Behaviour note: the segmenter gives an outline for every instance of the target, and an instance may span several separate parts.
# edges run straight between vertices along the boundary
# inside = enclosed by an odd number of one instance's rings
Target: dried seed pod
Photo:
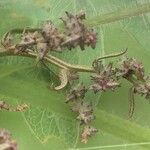
[[[89,137],[90,137],[96,133],[97,132],[99,131],[95,128],[87,125],[88,126],[85,126],[82,132],[81,137],[81,142],[86,143],[88,142]]]
[[[86,91],[87,93],[87,88],[82,84],[80,85],[79,85],[70,91],[70,92],[67,96],[67,98],[66,103],[70,101],[73,101],[79,99],[83,99],[85,96]]]

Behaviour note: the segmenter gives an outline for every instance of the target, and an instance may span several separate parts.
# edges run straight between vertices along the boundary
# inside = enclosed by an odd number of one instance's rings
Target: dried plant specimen
[[[86,17],[85,13],[82,11],[77,14],[73,14],[69,12],[66,12],[66,16],[59,18],[63,21],[64,27],[64,31],[60,31],[55,25],[52,21],[48,21],[40,28],[36,28],[14,29],[7,32],[2,40],[2,44],[6,50],[6,53],[3,55],[13,55],[24,56],[28,57],[35,58],[39,61],[46,61],[58,67],[59,71],[58,77],[60,81],[60,84],[53,88],[56,90],[60,90],[64,88],[69,84],[69,88],[66,98],[66,103],[70,106],[72,111],[76,113],[76,118],[80,123],[83,129],[81,136],[81,142],[87,143],[88,139],[98,131],[95,127],[91,126],[91,122],[96,118],[94,112],[94,108],[86,96],[88,92],[92,90],[94,94],[101,92],[114,91],[121,86],[121,79],[125,79],[131,83],[132,85],[129,91],[129,117],[132,117],[134,110],[135,103],[134,98],[134,94],[137,94],[143,96],[148,100],[150,97],[150,84],[149,77],[145,74],[144,67],[141,62],[140,62],[134,58],[129,58],[125,57],[119,61],[118,65],[114,65],[111,61],[105,64],[100,60],[115,57],[119,57],[123,55],[127,52],[127,49],[119,53],[103,56],[105,57],[96,58],[90,66],[75,65],[66,62],[52,55],[53,53],[58,52],[62,52],[62,54],[64,50],[70,50],[74,49],[78,47],[82,50],[86,49],[87,46],[90,46],[93,50],[96,46],[97,40],[98,39],[97,34],[94,29],[90,28],[85,25],[84,20]],[[25,105],[19,105],[14,108],[8,104],[7,105],[4,101],[0,101],[0,109],[11,111],[23,111],[28,107]],[[90,81],[92,82],[87,85],[81,84],[75,85],[80,77],[78,72],[86,72],[90,74],[89,82]],[[17,34],[19,38],[16,41],[14,34]]]

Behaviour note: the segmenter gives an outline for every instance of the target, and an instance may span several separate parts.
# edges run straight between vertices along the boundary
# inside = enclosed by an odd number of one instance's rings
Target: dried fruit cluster
[[[16,141],[11,138],[11,135],[8,131],[4,129],[0,129],[0,150],[17,150],[17,145]]]

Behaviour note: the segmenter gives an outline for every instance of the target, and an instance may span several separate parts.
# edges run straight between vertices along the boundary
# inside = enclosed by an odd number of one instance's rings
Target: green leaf
[[[66,117],[65,116],[58,113],[47,111],[49,110],[39,108],[31,107],[30,108],[30,109],[24,113],[23,114],[25,121],[29,127],[29,128],[40,142],[42,143],[46,143],[49,139],[53,139],[53,137],[55,137],[59,139],[64,141],[64,144],[71,146],[69,147],[73,147],[76,145],[78,138],[79,126],[78,126],[76,121],[73,119]]]
[[[7,58],[0,58],[0,98],[5,100],[12,104],[23,102],[25,102],[32,106],[28,111],[23,114],[16,113],[0,112],[0,127],[7,128],[9,129],[17,140],[21,150],[32,149],[42,150],[53,149],[66,149],[70,148],[82,150],[95,149],[121,149],[134,150],[149,149],[150,129],[149,125],[150,121],[149,112],[150,114],[149,103],[140,97],[136,97],[136,104],[134,118],[130,121],[127,120],[128,108],[128,90],[131,86],[125,81],[122,82],[122,88],[115,92],[101,93],[103,94],[95,96],[92,92],[88,94],[87,98],[93,102],[97,108],[95,114],[96,112],[97,119],[93,124],[99,129],[99,133],[90,139],[88,143],[84,145],[79,142],[79,129],[76,121],[75,120],[76,115],[70,112],[70,108],[64,103],[66,91],[56,92],[47,88],[51,83],[58,84],[56,75],[57,73],[55,68],[51,65],[49,65],[50,69],[54,71],[54,73],[40,66],[35,66],[33,60],[25,58],[9,57]],[[93,26],[98,33],[98,43],[95,50],[88,48],[84,51],[80,51],[78,48],[70,52],[67,51],[62,54],[57,54],[55,55],[71,63],[77,64],[90,65],[93,59],[97,58],[106,54],[117,52],[128,47],[128,56],[135,57],[141,60],[145,66],[147,72],[150,72],[149,66],[150,32],[150,0],[126,0],[122,1],[118,0],[48,0],[26,0],[22,1],[16,0],[1,0],[0,3],[0,37],[7,31],[13,28],[23,28],[28,26],[33,27],[38,27],[45,20],[51,19],[58,26],[62,23],[57,19],[63,15],[65,11],[77,12],[82,9],[86,11],[87,17],[86,23],[90,26]],[[81,79],[86,85],[90,82],[88,74],[81,74]]]

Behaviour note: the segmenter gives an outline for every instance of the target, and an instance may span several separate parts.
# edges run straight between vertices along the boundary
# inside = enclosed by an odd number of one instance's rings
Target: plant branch
[[[57,66],[58,67],[66,69],[73,70],[79,72],[93,72],[94,74],[95,70],[91,67],[86,66],[71,64],[66,62],[56,57],[51,55],[52,54],[49,54],[47,55],[42,59],[48,62]],[[13,51],[9,51],[5,50],[6,51],[0,51],[0,57],[5,56],[21,56],[33,58],[37,58],[37,54],[33,52],[28,49],[28,52],[26,53],[14,53]],[[103,59],[114,57],[120,56],[126,53],[127,49],[126,50],[119,53],[116,53],[108,55],[98,58],[98,60]]]

